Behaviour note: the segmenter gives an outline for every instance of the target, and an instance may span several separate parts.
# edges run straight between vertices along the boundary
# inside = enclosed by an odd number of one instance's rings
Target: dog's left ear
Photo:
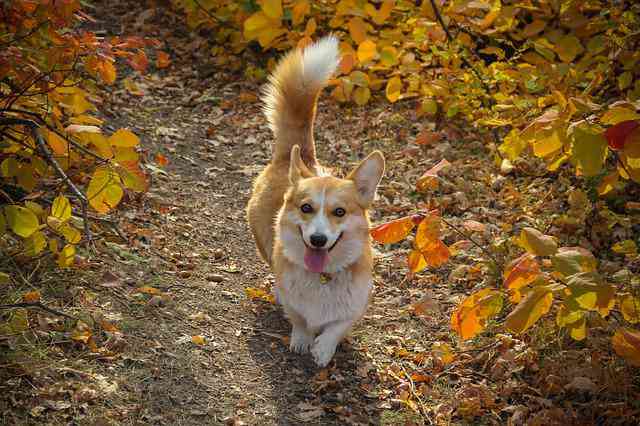
[[[360,200],[364,207],[368,207],[373,201],[377,187],[384,173],[385,167],[385,161],[381,151],[374,151],[359,164],[347,177],[355,183]]]

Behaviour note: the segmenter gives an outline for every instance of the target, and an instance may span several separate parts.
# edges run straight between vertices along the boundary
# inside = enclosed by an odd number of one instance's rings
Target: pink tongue
[[[312,272],[318,273],[322,273],[328,262],[328,254],[326,250],[320,250],[305,248],[304,262],[308,270]]]

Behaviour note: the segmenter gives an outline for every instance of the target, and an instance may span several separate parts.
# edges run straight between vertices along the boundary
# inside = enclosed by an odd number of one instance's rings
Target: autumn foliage
[[[453,120],[466,122],[494,149],[496,165],[504,173],[510,173],[534,157],[543,161],[549,173],[570,170],[579,178],[586,178],[600,197],[611,197],[640,182],[640,66],[640,5],[627,1],[615,6],[606,1],[544,3],[524,1],[352,1],[314,2],[303,0],[214,1],[173,0],[174,5],[185,13],[190,27],[215,29],[212,52],[219,66],[244,67],[246,77],[262,79],[275,62],[275,54],[264,68],[241,64],[238,55],[250,48],[279,52],[309,44],[320,35],[333,32],[341,41],[342,60],[330,94],[337,102],[364,105],[379,94],[389,102],[411,101],[418,115],[438,121]],[[611,319],[611,310],[619,305],[624,321],[630,325],[640,322],[637,280],[621,280],[614,285],[609,277],[598,274],[598,262],[591,252],[581,247],[558,247],[558,239],[527,227],[511,240],[524,254],[500,264],[496,255],[485,249],[492,270],[500,270],[494,287],[478,290],[461,303],[452,315],[451,326],[463,340],[476,336],[507,311],[499,326],[513,333],[524,333],[551,311],[556,316],[555,323],[577,341],[587,338],[589,318]],[[440,238],[444,219],[434,212],[396,219],[372,229],[373,239],[385,244],[397,243],[415,231],[407,262],[411,274],[444,265],[452,254],[472,244],[464,239],[448,248]],[[615,351],[632,363],[640,362],[639,332],[619,327],[612,340]],[[450,164],[445,158],[416,181],[416,192],[426,194],[438,187],[438,173]],[[437,134],[426,130],[417,137],[416,144],[426,146],[437,143]],[[628,240],[625,253],[637,253],[636,243]],[[473,233],[481,224],[465,224],[465,232]]]
[[[0,92],[0,249],[9,255],[34,257],[50,253],[60,266],[65,268],[73,263],[77,245],[91,240],[92,225],[89,221],[88,210],[103,214],[109,212],[119,204],[127,191],[145,192],[148,182],[140,161],[139,138],[128,129],[120,129],[108,135],[103,130],[104,122],[98,112],[101,101],[98,90],[101,86],[114,84],[117,74],[117,62],[125,64],[141,73],[149,66],[144,47],[157,47],[158,41],[135,38],[103,38],[86,29],[94,21],[83,9],[80,1],[71,0],[63,2],[42,2],[24,1],[4,2],[0,8]]]

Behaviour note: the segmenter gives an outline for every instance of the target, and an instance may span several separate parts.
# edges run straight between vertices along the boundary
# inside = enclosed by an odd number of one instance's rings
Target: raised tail
[[[313,130],[317,99],[320,92],[325,86],[339,64],[338,40],[335,36],[331,35],[321,39],[302,50],[296,49],[288,53],[279,63],[269,78],[269,82],[264,91],[263,100],[264,104],[263,111],[275,136],[275,146],[273,152],[273,162],[289,162],[291,149],[295,145],[299,145],[301,150],[301,156],[306,165],[313,168],[316,164]]]

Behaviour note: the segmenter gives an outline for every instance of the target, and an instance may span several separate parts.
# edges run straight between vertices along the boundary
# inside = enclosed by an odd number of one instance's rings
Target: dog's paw
[[[327,336],[321,335],[315,339],[311,352],[314,360],[318,367],[326,367],[329,363],[333,357],[335,353],[337,344],[333,338],[327,338]]]
[[[309,334],[303,329],[299,327],[294,327],[291,334],[290,341],[290,351],[297,353],[304,353],[308,352],[310,348],[314,341],[314,336]]]

